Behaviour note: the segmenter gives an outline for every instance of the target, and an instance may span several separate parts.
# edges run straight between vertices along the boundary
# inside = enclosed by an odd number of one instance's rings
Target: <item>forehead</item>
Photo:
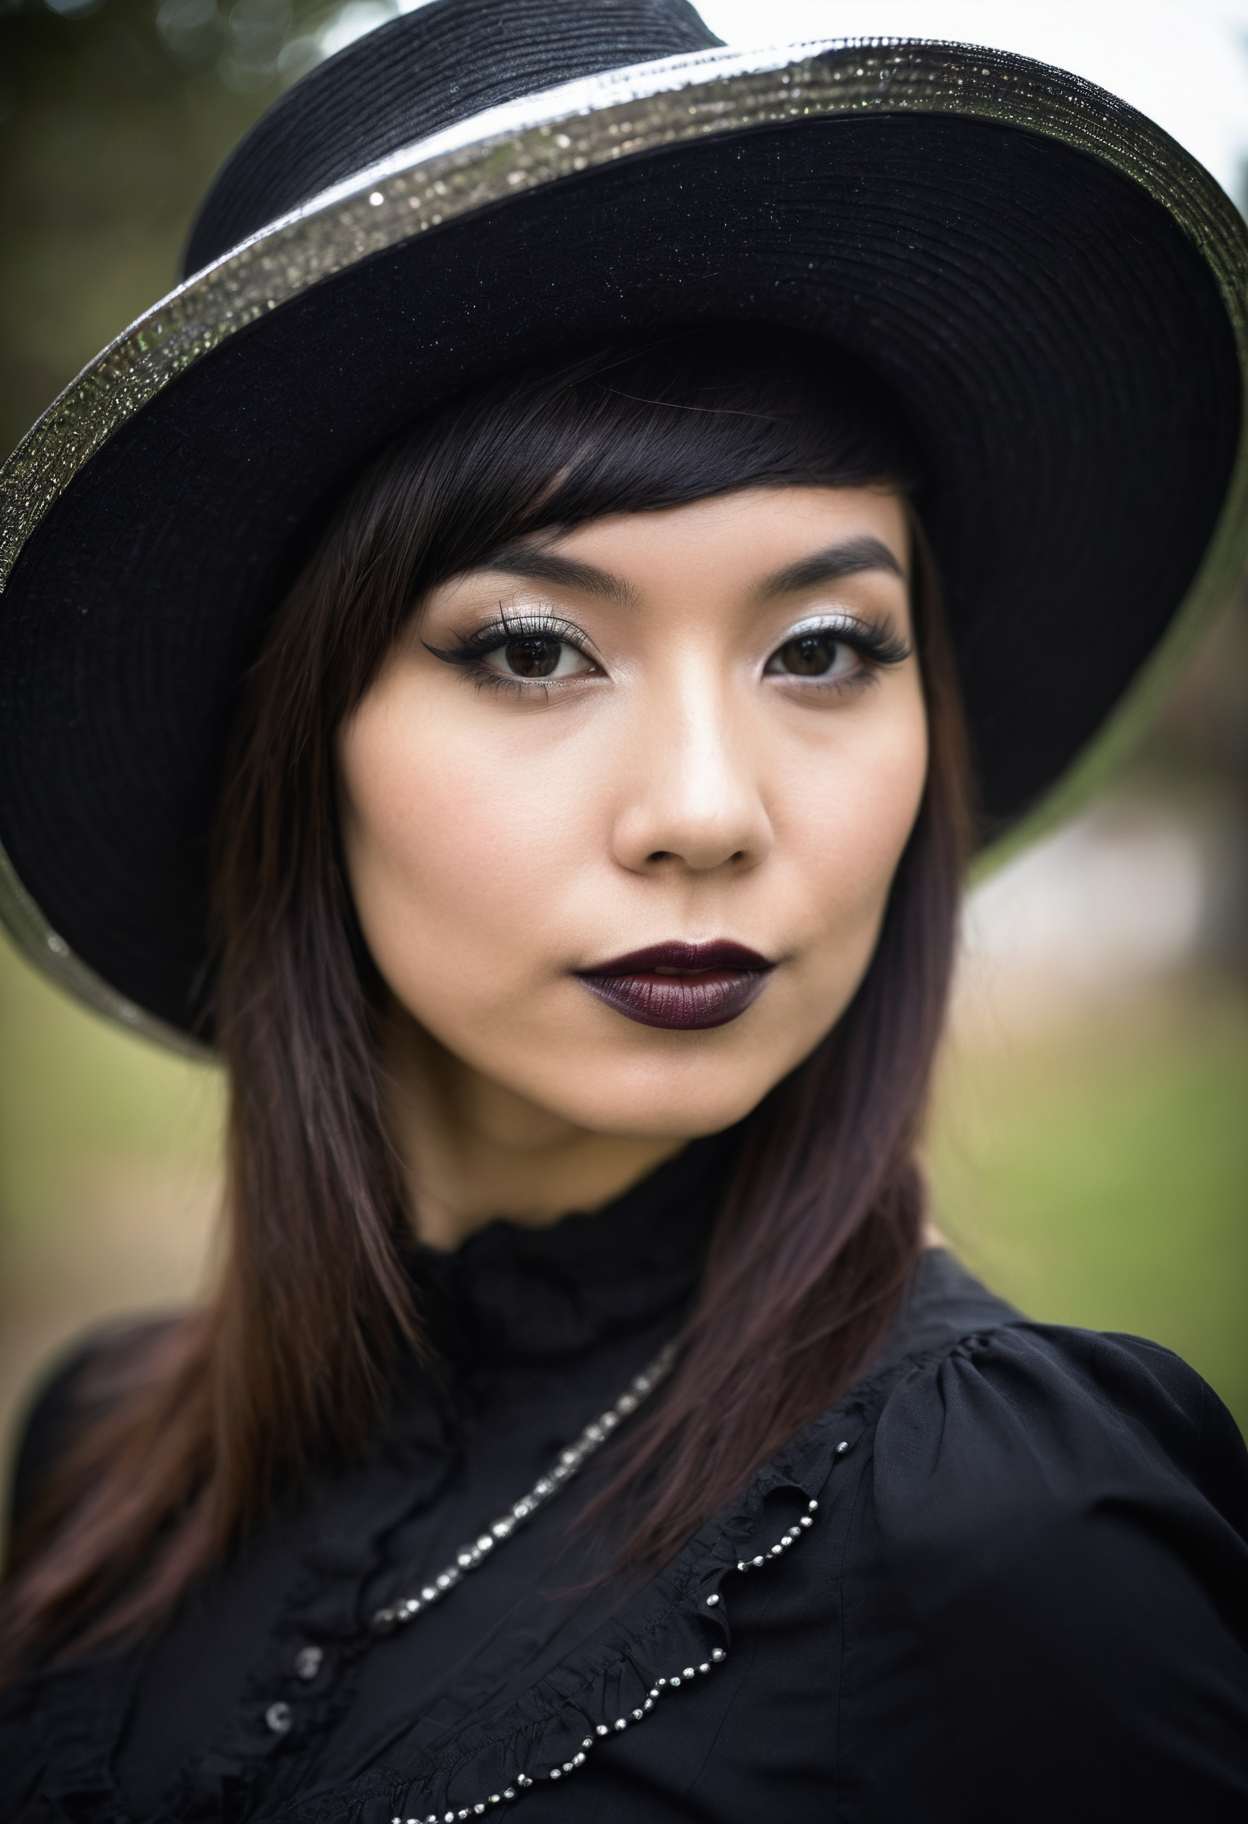
[[[673,566],[697,565],[705,582],[718,574],[752,586],[817,554],[847,549],[846,574],[874,570],[909,575],[910,538],[907,502],[898,493],[881,488],[761,487],[734,491],[675,507],[604,516],[568,530],[539,534],[524,545],[536,557],[543,554],[640,580],[670,574]],[[873,544],[880,547],[877,564],[866,556]]]

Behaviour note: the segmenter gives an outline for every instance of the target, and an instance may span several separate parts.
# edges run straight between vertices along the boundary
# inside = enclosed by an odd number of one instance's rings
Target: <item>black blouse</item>
[[[658,1574],[601,1578],[603,1538],[572,1526],[585,1495],[575,1483],[406,1628],[379,1639],[367,1624],[376,1607],[438,1569],[532,1483],[674,1333],[697,1278],[725,1148],[704,1141],[605,1211],[537,1231],[495,1222],[448,1256],[415,1249],[411,1265],[447,1366],[437,1381],[410,1372],[387,1445],[368,1465],[260,1533],[145,1650],[87,1661],[12,1690],[0,1703],[4,1816],[25,1821],[262,1820],[296,1824],[446,1824],[520,1806],[517,1824],[756,1823],[964,1824],[977,1818],[1243,1824],[1248,1796],[1248,1456],[1218,1398],[1174,1355],[1145,1341],[1032,1324],[980,1287],[942,1250],[926,1255],[889,1348],[871,1373],[792,1442]],[[26,1438],[17,1499],[54,1447],[75,1369],[45,1395]]]

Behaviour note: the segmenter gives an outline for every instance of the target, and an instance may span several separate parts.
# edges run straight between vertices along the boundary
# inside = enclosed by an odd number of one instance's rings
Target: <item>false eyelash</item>
[[[911,655],[911,646],[883,622],[865,622],[852,618],[831,616],[824,620],[814,618],[802,624],[776,647],[777,652],[794,639],[824,634],[849,647],[872,664],[886,668],[902,663]]]
[[[911,647],[903,638],[879,624],[864,628],[861,633],[846,633],[845,641],[873,663],[883,667],[895,666],[903,662],[911,656]]]
[[[589,658],[591,642],[580,627],[557,616],[539,614],[512,618],[500,607],[499,617],[469,634],[455,636],[454,644],[443,649],[421,641],[432,656],[473,673],[479,688],[501,689],[526,694],[539,687],[547,694],[559,684],[508,678],[481,663],[485,656],[514,638],[556,638]],[[851,617],[832,616],[799,624],[788,639],[823,633],[850,647],[872,666],[882,669],[899,664],[910,656],[911,647],[883,622],[864,622]],[[834,687],[843,690],[868,682],[867,678],[839,680]]]
[[[467,635],[456,635],[453,645],[445,649],[436,647],[425,641],[421,642],[432,655],[448,663],[464,666],[478,664],[483,657],[511,640],[525,638],[550,638],[559,640],[588,656],[589,641],[583,631],[572,623],[552,616],[535,615],[511,619],[501,608],[499,618]]]

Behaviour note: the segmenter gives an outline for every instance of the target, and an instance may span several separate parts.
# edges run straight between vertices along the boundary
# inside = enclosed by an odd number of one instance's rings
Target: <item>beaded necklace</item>
[[[630,1384],[612,1407],[585,1428],[574,1444],[564,1449],[539,1481],[476,1539],[463,1547],[442,1573],[374,1613],[370,1624],[378,1634],[388,1634],[440,1599],[573,1478],[618,1426],[668,1377],[677,1359],[677,1345],[671,1341]],[[599,1722],[569,1758],[540,1776],[518,1771],[506,1785],[471,1804],[406,1818],[396,1814],[389,1824],[459,1824],[519,1798],[540,1779],[556,1782],[580,1769],[599,1741],[643,1721],[663,1696],[709,1673],[728,1657],[725,1647],[715,1646],[704,1660],[657,1679],[640,1704],[610,1723]],[[809,1497],[806,1510],[768,1550],[736,1563],[738,1574],[750,1573],[782,1557],[814,1524],[820,1501]],[[701,1599],[707,1610],[716,1610],[722,1598],[715,1589]],[[836,1445],[835,1461],[850,1449],[849,1439]]]
[[[550,1501],[601,1447],[618,1425],[639,1407],[669,1375],[677,1359],[677,1345],[671,1341],[629,1384],[610,1409],[586,1426],[575,1442],[561,1451],[555,1461],[531,1489],[474,1539],[459,1548],[452,1562],[439,1573],[374,1612],[369,1625],[376,1634],[387,1634],[406,1624],[453,1589],[470,1572],[478,1568],[497,1545],[505,1541],[540,1508]]]

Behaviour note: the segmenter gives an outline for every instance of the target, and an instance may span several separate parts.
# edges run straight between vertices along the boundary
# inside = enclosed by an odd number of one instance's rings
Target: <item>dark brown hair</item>
[[[217,1293],[203,1310],[106,1348],[82,1382],[83,1422],[15,1543],[4,1619],[10,1665],[150,1632],[203,1570],[226,1555],[265,1511],[356,1458],[384,1423],[399,1353],[423,1347],[398,1246],[404,1216],[379,1106],[375,1061],[381,989],[356,927],[337,845],[332,739],[426,591],[521,536],[619,511],[647,512],[747,486],[880,484],[910,494],[916,472],[897,414],[878,385],[824,344],[776,331],[748,327],[673,333],[642,346],[603,348],[567,365],[541,364],[440,407],[373,465],[340,505],[319,548],[278,611],[244,690],[221,799],[214,862],[214,1033],[229,1075],[228,1246]],[[966,838],[962,726],[930,561],[916,518],[914,611],[930,725],[930,765],[921,809],[895,878],[876,953],[850,1008],[823,1042],[751,1115],[674,1376],[656,1410],[620,1438],[612,1492],[647,1489],[625,1554],[635,1560],[669,1555],[868,1362],[890,1322],[919,1249],[923,1198],[914,1152],[947,991]]]

